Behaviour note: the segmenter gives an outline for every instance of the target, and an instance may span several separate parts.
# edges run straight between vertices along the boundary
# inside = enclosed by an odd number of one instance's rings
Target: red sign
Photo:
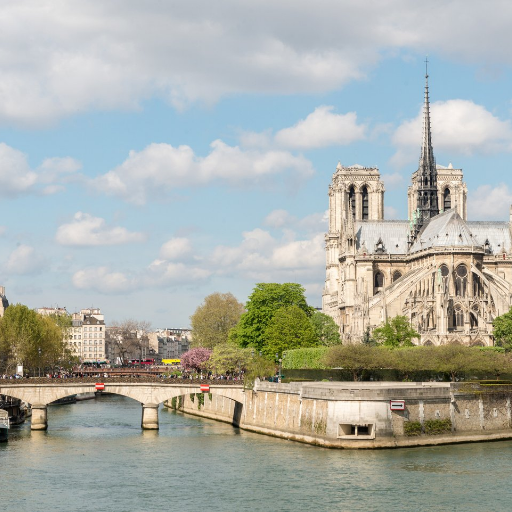
[[[96,390],[101,391],[103,391],[105,387],[105,384],[103,383],[96,383],[95,386]]]
[[[393,410],[397,410],[401,411],[405,410],[405,401],[403,400],[391,400],[390,403],[390,410],[395,411]]]
[[[209,392],[210,390],[210,386],[207,384],[201,384],[200,387],[201,392],[206,393],[204,392]]]

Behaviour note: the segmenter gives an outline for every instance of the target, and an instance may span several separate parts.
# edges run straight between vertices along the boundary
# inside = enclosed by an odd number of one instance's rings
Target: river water
[[[29,423],[11,429],[9,442],[0,444],[0,509],[10,512],[54,512],[231,511],[466,511],[512,511],[512,441],[439,447],[369,451],[329,450],[245,432],[222,423],[190,417],[162,408],[160,412],[160,428],[158,432],[140,430],[141,406],[137,401],[113,395],[74,404],[48,407],[48,432],[31,432]]]

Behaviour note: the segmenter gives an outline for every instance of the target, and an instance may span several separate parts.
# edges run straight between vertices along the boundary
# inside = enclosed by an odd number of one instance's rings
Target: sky
[[[149,321],[154,328],[189,327],[191,315],[209,293],[232,293],[244,304],[257,282],[297,282],[304,285],[309,303],[320,308],[325,274],[324,235],[327,229],[328,186],[338,163],[378,167],[385,185],[385,219],[406,219],[407,189],[420,155],[425,59],[428,54],[433,148],[437,163],[463,169],[468,189],[468,217],[473,220],[508,220],[512,194],[511,174],[512,152],[512,3],[498,0],[433,0],[427,4],[405,0],[295,0],[244,2],[233,0],[173,2],[154,0],[5,0],[0,3],[0,281],[11,304],[21,303],[31,307],[66,307],[70,313],[88,307],[100,307],[107,323],[129,319]]]

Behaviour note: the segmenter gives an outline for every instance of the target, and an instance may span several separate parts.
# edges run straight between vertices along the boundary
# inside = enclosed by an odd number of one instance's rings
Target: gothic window
[[[353,186],[351,186],[349,190],[349,209],[352,214],[352,216],[355,220],[356,213],[355,194],[355,190]]]
[[[473,273],[473,295],[476,296],[481,296],[482,294],[482,287],[480,278],[477,274]]]
[[[392,280],[393,282],[399,279],[402,275],[400,271],[395,271],[392,276]]]
[[[449,187],[444,190],[444,204],[443,208],[445,211],[451,209],[451,195]]]
[[[467,274],[468,276],[467,267],[462,264],[457,266],[455,274],[455,295],[463,297],[466,295],[467,283]]]
[[[384,284],[384,274],[380,271],[375,274],[374,281],[375,289],[375,293],[379,292],[383,288]]]
[[[456,305],[454,309],[453,314],[453,324],[455,329],[459,330],[463,329],[464,325],[464,314],[460,305]]]
[[[369,205],[368,190],[366,186],[365,185],[362,189],[362,219],[366,221],[369,217]]]
[[[478,319],[476,314],[472,312],[470,314],[470,324],[472,329],[477,328],[478,326]]]

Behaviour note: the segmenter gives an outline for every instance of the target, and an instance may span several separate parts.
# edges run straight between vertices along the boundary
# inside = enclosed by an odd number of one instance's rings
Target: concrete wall
[[[350,448],[373,448],[428,445],[512,438],[511,406],[512,386],[500,388],[450,383],[308,383],[274,384],[265,382],[244,393],[243,403],[219,396],[204,394],[204,403],[199,409],[197,396],[192,403],[189,394],[184,397],[183,412],[235,424],[246,430],[327,447]],[[422,435],[411,437],[404,435],[404,425],[408,422],[420,422],[423,426],[427,420],[448,420],[452,421],[452,432],[432,436]],[[405,411],[390,411],[390,400],[405,400]]]

